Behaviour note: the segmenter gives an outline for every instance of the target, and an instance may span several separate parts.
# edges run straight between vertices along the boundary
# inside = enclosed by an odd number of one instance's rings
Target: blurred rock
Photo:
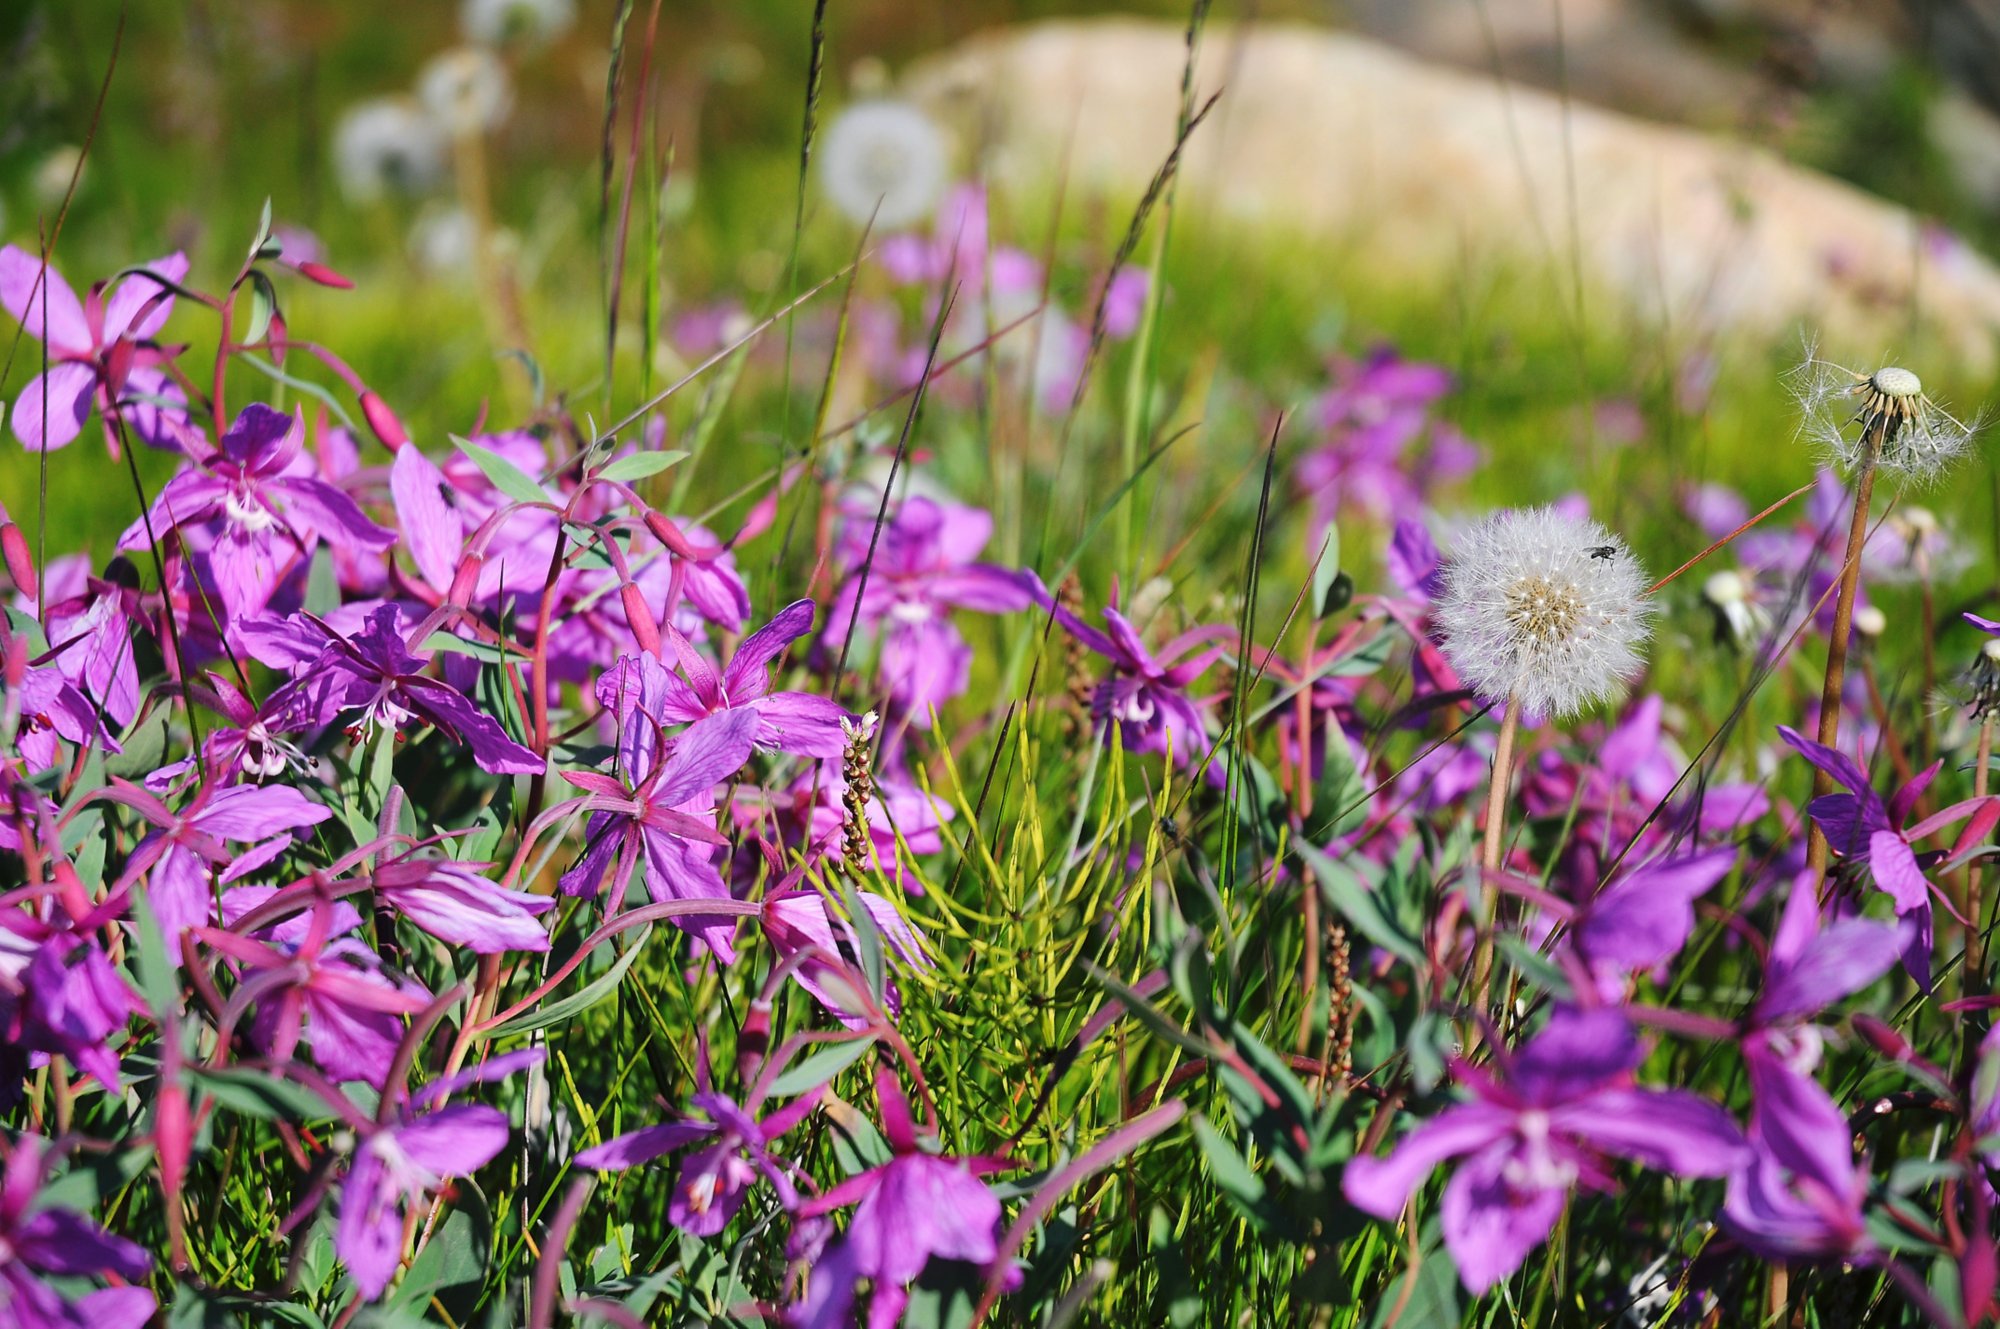
[[[1954,179],[1970,198],[1989,208],[2000,208],[2000,118],[1967,94],[1952,94],[1940,99],[1931,107],[1929,126],[1931,141],[1950,168]]]
[[[1226,83],[1229,91],[1186,150],[1180,200],[1220,219],[1320,236],[1388,271],[1451,271],[1469,262],[1529,259],[1567,269],[1573,244],[1585,279],[1642,318],[1666,317],[1675,329],[1783,334],[1814,325],[1833,347],[1907,345],[1912,311],[1975,371],[1992,365],[2000,319],[2000,269],[1886,201],[1747,145],[1684,128],[1664,126],[1416,60],[1374,41],[1303,26],[1245,28],[1210,27],[1196,77],[1198,101]],[[1136,199],[1167,154],[1178,118],[1185,51],[1181,27],[1133,20],[1051,23],[981,35],[910,70],[905,90],[988,148],[988,170],[1004,184],[1034,189],[1067,174],[1072,186]]]

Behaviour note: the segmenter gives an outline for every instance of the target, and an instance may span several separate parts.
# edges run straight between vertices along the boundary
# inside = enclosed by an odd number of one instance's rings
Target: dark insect
[[[1612,558],[1616,551],[1616,547],[1612,545],[1601,545],[1591,547],[1586,551],[1592,559],[1607,560]]]

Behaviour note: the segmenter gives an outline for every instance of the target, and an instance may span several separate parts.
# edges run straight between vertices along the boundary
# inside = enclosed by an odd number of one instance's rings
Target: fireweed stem
[[[1505,703],[1490,779],[1480,860],[1481,873],[1478,939],[1473,972],[1473,983],[1480,1008],[1484,1009],[1490,999],[1494,939],[1493,932],[1499,892],[1483,878],[1500,870],[1504,848],[1506,807],[1520,708],[1518,696],[1510,695]]]
[[[1985,991],[1986,933],[1991,924],[1984,916],[1983,883],[1983,860],[1975,859],[1967,868],[1967,921],[1966,957],[1961,982],[1968,995]],[[1995,732],[1995,712],[1989,708],[1981,719],[1974,769],[1973,791],[1976,799],[1988,796]]]
[[[1846,660],[1859,579],[1861,554],[1868,532],[1868,519],[1876,469],[1883,442],[1883,426],[1880,420],[1869,423],[1866,449],[1857,469],[1855,498],[1832,627],[1816,737],[1819,744],[1829,748],[1837,747],[1839,720],[1844,690]],[[1824,876],[1828,859],[1828,842],[1815,821],[1809,836],[1808,866],[1817,879]],[[1821,770],[1814,775],[1814,798],[1832,793],[1835,785],[1831,776]]]

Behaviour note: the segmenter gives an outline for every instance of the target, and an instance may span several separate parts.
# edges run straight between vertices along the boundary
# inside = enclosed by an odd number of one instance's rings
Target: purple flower
[[[481,875],[486,865],[441,858],[408,857],[381,864],[371,876],[377,900],[395,909],[432,936],[482,955],[512,951],[544,952],[551,946],[548,934],[536,916],[555,906],[552,898],[503,888]]]
[[[58,599],[48,595],[49,585],[43,588],[48,600],[44,627],[51,645],[48,656],[62,677],[102,708],[112,723],[122,729],[137,712],[140,693],[130,616],[138,598],[130,586],[86,576],[73,594]]]
[[[832,910],[825,896],[813,889],[781,889],[766,894],[760,917],[765,936],[780,958],[805,954],[791,976],[831,1014],[850,1028],[862,1028],[869,1022],[862,1012],[852,1009],[853,980],[838,965],[860,951],[853,924]],[[917,967],[929,968],[932,963],[920,937],[886,897],[857,889],[854,895],[896,959]],[[884,1004],[892,1015],[900,1010],[899,994],[893,980],[888,983]]]
[[[874,779],[875,788],[864,807],[872,862],[861,866],[865,870],[879,863],[886,876],[911,893],[922,894],[922,888],[907,859],[941,853],[944,843],[941,827],[955,816],[953,808],[906,781],[883,772]],[[803,830],[802,856],[807,866],[823,860],[845,861],[846,785],[840,762],[829,760],[799,774],[775,806],[789,817],[789,825]],[[770,804],[754,795],[739,799],[734,811],[739,822],[754,822],[766,814]]]
[[[186,399],[159,366],[171,357],[152,341],[171,314],[174,297],[159,281],[138,272],[123,279],[107,301],[96,286],[83,303],[59,274],[19,247],[0,246],[0,303],[31,337],[46,344],[50,368],[23,387],[9,412],[15,437],[28,449],[60,449],[76,438],[95,407],[104,414],[107,443],[117,456],[117,433],[110,419],[118,413],[149,443],[168,444],[167,420],[180,420]],[[145,266],[168,281],[178,283],[185,277],[189,261],[178,251]]]
[[[538,1048],[510,1054],[424,1087],[411,1103],[392,1107],[385,1096],[382,1115],[362,1133],[342,1187],[334,1245],[365,1301],[378,1299],[394,1277],[404,1248],[407,1208],[427,1202],[450,1178],[470,1174],[490,1161],[506,1146],[510,1132],[507,1117],[491,1106],[460,1105],[424,1110],[433,1103],[471,1082],[506,1075],[543,1055]]]
[[[1357,507],[1383,522],[1418,508],[1431,486],[1465,475],[1477,460],[1478,451],[1450,426],[1432,420],[1432,406],[1451,388],[1451,377],[1442,367],[1405,360],[1384,346],[1358,362],[1339,358],[1334,362],[1335,383],[1317,402],[1317,418],[1325,441],[1299,461],[1296,480],[1311,498],[1321,525],[1344,505]],[[1430,443],[1418,456],[1405,456],[1428,428]]]
[[[861,626],[880,633],[879,670],[896,707],[919,716],[962,693],[968,685],[972,651],[948,616],[955,607],[1000,614],[1026,608],[1034,598],[1023,575],[975,560],[992,535],[992,518],[983,510],[916,496],[904,501],[880,531],[863,587],[860,570],[867,558],[877,508],[872,504],[849,505],[840,543],[842,560],[856,571],[843,586],[830,610],[822,640],[837,652],[857,614]]]
[[[1460,1062],[1454,1073],[1475,1095],[1417,1128],[1386,1158],[1357,1157],[1346,1166],[1342,1188],[1352,1204],[1377,1217],[1394,1220],[1438,1162],[1467,1155],[1445,1187],[1442,1214],[1444,1239],[1468,1290],[1479,1295],[1519,1267],[1530,1251],[1547,1237],[1571,1187],[1610,1190],[1605,1155],[1629,1158],[1679,1176],[1723,1176],[1746,1155],[1742,1137],[1734,1121],[1717,1105],[1685,1091],[1637,1088],[1630,1077],[1644,1054],[1625,1017],[1615,1009],[1559,1010],[1539,1035],[1511,1057],[1501,1057],[1504,1082]]]
[[[170,944],[184,929],[208,924],[213,914],[214,898],[209,881],[210,869],[220,867],[222,884],[233,882],[271,861],[290,845],[293,831],[325,821],[333,813],[288,786],[200,786],[185,810],[176,814],[154,794],[116,778],[98,796],[130,807],[155,828],[132,853],[121,884],[128,884],[147,873],[151,905]],[[230,850],[229,842],[255,842],[249,850]]]
[[[0,975],[0,988],[14,1014],[11,1021],[0,1020],[0,1033],[26,1051],[66,1056],[69,1062],[113,1091],[121,1087],[120,1058],[109,1046],[109,1038],[123,1029],[139,1004],[98,943],[69,932],[54,932],[38,942],[9,928],[6,934],[7,949],[26,959],[17,972]]]
[[[1653,861],[1619,874],[1582,909],[1571,930],[1575,948],[1599,979],[1603,992],[1615,996],[1626,974],[1657,970],[1681,951],[1695,924],[1694,902],[1730,873],[1737,857],[1734,848],[1721,848]]]
[[[1210,781],[1219,785],[1225,776],[1220,763],[1211,763],[1206,704],[1190,697],[1186,691],[1224,651],[1214,645],[1186,659],[1199,646],[1234,634],[1225,624],[1192,629],[1168,641],[1156,655],[1146,648],[1133,625],[1112,605],[1103,610],[1108,632],[1089,627],[1043,592],[1043,604],[1063,627],[1083,645],[1112,662],[1112,670],[1092,692],[1091,713],[1106,743],[1115,729],[1125,749],[1140,753],[1171,753],[1177,764],[1207,763]]]
[[[657,685],[662,691],[657,710],[661,722],[686,723],[731,709],[749,709],[757,715],[756,745],[815,758],[840,757],[846,744],[839,723],[850,714],[830,699],[803,692],[770,692],[770,663],[793,642],[811,630],[815,607],[811,600],[798,600],[779,612],[769,623],[744,638],[719,674],[680,632],[670,627],[663,630],[679,659],[687,681],[668,673]],[[598,684],[599,699],[620,710],[606,692],[644,688],[635,674],[648,668],[641,657],[628,657]]]
[[[13,745],[29,774],[55,766],[59,757],[59,739],[78,745],[94,744],[106,752],[117,752],[119,747],[104,728],[95,707],[53,664],[25,669],[19,687],[0,702],[0,719],[13,718]],[[7,647],[8,652],[24,649],[25,643],[15,637]]]
[[[303,703],[321,725],[339,715],[359,712],[349,729],[365,735],[379,725],[398,730],[413,721],[430,723],[451,742],[467,747],[480,768],[495,774],[530,774],[543,772],[546,762],[507,735],[498,722],[447,683],[425,676],[431,656],[414,654],[398,632],[399,612],[394,605],[382,605],[371,611],[365,630],[349,638],[314,620],[328,641],[316,663],[299,673],[270,703],[273,708]]]
[[[798,1204],[798,1194],[790,1175],[790,1165],[770,1152],[769,1146],[805,1118],[819,1101],[818,1090],[759,1120],[731,1099],[708,1088],[705,1066],[700,1077],[704,1085],[689,1101],[707,1120],[688,1119],[660,1124],[625,1134],[576,1155],[578,1167],[619,1171],[651,1161],[667,1153],[696,1144],[702,1145],[683,1159],[667,1212],[671,1224],[697,1236],[710,1237],[722,1232],[740,1208],[750,1186],[762,1175],[773,1185],[781,1205],[789,1211]]]
[[[840,1248],[822,1266],[817,1277],[843,1282],[851,1300],[854,1278],[871,1278],[874,1284],[867,1323],[871,1329],[886,1329],[898,1323],[908,1299],[908,1287],[934,1258],[986,1265],[997,1259],[1002,1206],[978,1174],[1007,1167],[1006,1160],[986,1157],[954,1158],[921,1150],[908,1107],[892,1072],[884,1067],[876,1073],[883,1134],[895,1153],[890,1161],[851,1178],[799,1206],[800,1218],[811,1219],[856,1204]]]
[[[285,736],[314,728],[317,722],[300,691],[282,689],[261,707],[223,676],[211,673],[208,677],[209,704],[230,723],[213,728],[203,740],[203,758],[209,776],[228,784],[245,777],[255,780],[272,779],[291,771],[309,770],[314,761]]]
[[[11,1329],[142,1329],[157,1309],[152,1294],[141,1286],[117,1286],[90,1293],[73,1302],[43,1279],[63,1280],[106,1275],[122,1280],[143,1280],[150,1275],[150,1260],[138,1245],[108,1233],[70,1209],[35,1204],[44,1177],[45,1147],[31,1136],[20,1135],[7,1153],[4,1180],[0,1180],[0,1323]]]
[[[621,726],[620,760],[624,778],[588,772],[563,772],[566,780],[589,793],[584,805],[590,810],[582,854],[560,881],[565,894],[593,896],[600,891],[605,873],[616,862],[613,885],[621,889],[640,853],[646,857],[646,886],[656,901],[732,898],[728,887],[712,861],[712,846],[725,842],[710,822],[713,788],[736,772],[749,757],[760,722],[755,709],[729,709],[699,720],[682,732],[662,758],[660,727],[648,705],[658,705],[658,696],[633,698]],[[724,963],[733,959],[733,919],[675,920],[709,946]]]
[[[428,1007],[432,997],[420,983],[391,973],[375,953],[346,934],[360,925],[360,914],[344,900],[330,903],[316,900],[308,912],[244,937],[221,929],[204,929],[203,941],[239,964],[248,975],[243,990],[257,991],[257,1013],[251,1028],[251,1042],[275,1063],[290,1061],[302,1039],[311,1046],[315,1063],[335,1082],[362,1081],[380,1090],[404,1032],[403,1019]],[[277,894],[271,887],[239,887],[224,893],[223,918],[230,927]]]
[[[1952,805],[1911,826],[1910,822],[1922,794],[1939,773],[1942,763],[1936,763],[1901,787],[1885,805],[1862,768],[1844,754],[1811,741],[1786,726],[1778,727],[1783,740],[1849,792],[1816,797],[1807,808],[1833,850],[1853,869],[1864,869],[1875,885],[1893,899],[1897,913],[1911,918],[1918,925],[1904,960],[1913,978],[1928,989],[1931,933],[1931,885],[1924,868],[1946,857],[1944,852],[1917,853],[1912,846],[1950,825],[1972,817],[1969,833],[1976,841],[1991,830],[2000,799],[1975,798]]]
[[[1866,1169],[1856,1166],[1847,1118],[1811,1074],[1819,1059],[1822,1036],[1808,1021],[1827,1006],[1871,984],[1895,964],[1904,944],[1899,928],[1861,917],[1842,918],[1823,926],[1812,872],[1796,878],[1767,955],[1763,988],[1746,1021],[1740,1038],[1754,1098],[1748,1137],[1752,1153],[1731,1176],[1723,1217],[1730,1232],[1748,1248],[1771,1259],[1859,1254],[1866,1245],[1861,1203],[1868,1188]]]
[[[283,577],[309,560],[323,537],[342,548],[385,550],[395,542],[395,534],[371,522],[346,492],[318,477],[309,458],[302,456],[303,421],[255,402],[243,410],[222,437],[219,451],[193,455],[194,464],[171,480],[156,498],[150,521],[152,536],[161,537],[169,530],[198,528],[206,538],[205,563],[229,621],[260,611]],[[121,537],[121,548],[143,547],[148,542],[148,523],[140,520]]]

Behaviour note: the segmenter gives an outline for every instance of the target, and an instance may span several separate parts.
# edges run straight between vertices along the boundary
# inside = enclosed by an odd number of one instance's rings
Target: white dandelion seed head
[[[881,99],[858,102],[844,109],[829,125],[820,143],[820,179],[831,201],[849,220],[888,231],[903,228],[927,215],[945,188],[948,165],[946,144],[940,130],[916,107],[899,101]]]
[[[1802,410],[1798,434],[1843,471],[1851,473],[1867,456],[1874,433],[1882,435],[1877,469],[1899,482],[1922,484],[1936,479],[1969,450],[1983,423],[1979,419],[1963,421],[1925,394],[1920,377],[1909,369],[1891,365],[1861,373],[1820,356],[1815,345],[1807,343],[1804,361],[1788,374],[1788,385]]]
[[[1464,531],[1442,569],[1444,591],[1434,610],[1446,657],[1466,685],[1487,697],[1516,697],[1525,710],[1539,716],[1568,716],[1617,696],[1644,666],[1639,649],[1649,635],[1652,610],[1643,569],[1619,538],[1594,521],[1545,507],[1501,511]]]
[[[512,43],[535,46],[556,40],[569,31],[576,21],[576,0],[464,0],[459,9],[461,29],[468,40],[490,46]]]
[[[367,204],[390,194],[416,194],[433,187],[442,176],[445,159],[445,142],[439,127],[417,102],[406,97],[376,98],[353,105],[343,113],[334,131],[333,153],[336,175],[342,192],[350,201]]]
[[[447,50],[432,58],[419,73],[416,87],[418,98],[436,121],[455,136],[477,135],[500,125],[513,105],[511,84],[504,65],[492,51],[482,46],[464,46]]]

